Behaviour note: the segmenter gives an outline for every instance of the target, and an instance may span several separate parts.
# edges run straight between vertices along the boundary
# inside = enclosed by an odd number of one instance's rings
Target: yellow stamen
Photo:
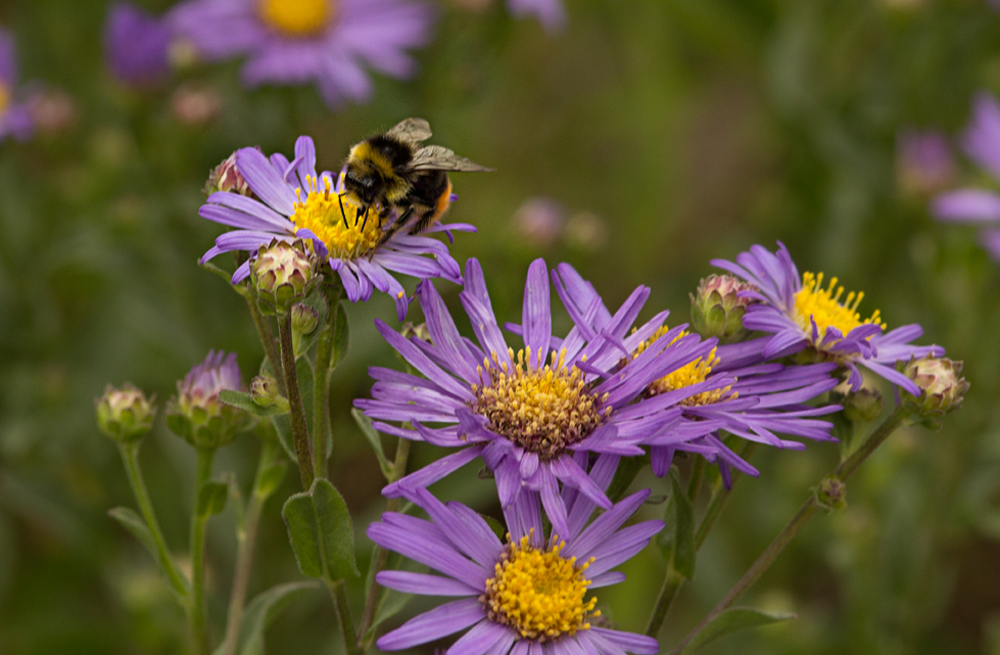
[[[876,309],[868,319],[862,320],[857,308],[864,296],[863,292],[858,293],[850,292],[842,304],[840,299],[845,287],[837,286],[838,278],[832,277],[826,290],[822,288],[824,273],[815,274],[804,272],[802,288],[795,295],[796,322],[811,335],[812,330],[811,319],[816,323],[819,336],[818,341],[822,340],[829,327],[835,327],[845,336],[853,329],[864,324],[876,324],[885,329],[886,325],[881,321],[880,312]]]
[[[719,360],[716,356],[716,349],[713,348],[706,359],[699,358],[683,366],[652,383],[648,390],[650,395],[656,395],[691,386],[705,381],[711,372],[713,367],[719,365]],[[679,403],[686,406],[705,405],[736,398],[738,394],[734,392],[730,394],[731,386],[698,393],[683,400]],[[633,355],[633,360],[659,338],[669,331],[668,325],[663,325],[648,339],[640,344]],[[670,343],[672,344],[690,333],[682,330]]]
[[[534,360],[530,349],[518,351],[516,361],[512,349],[508,351],[510,361],[515,362],[513,370],[493,352],[492,361],[485,359],[479,373],[485,384],[471,386],[476,398],[472,405],[475,411],[489,420],[489,429],[547,460],[559,454],[566,446],[579,442],[605,421],[612,411],[612,407],[602,407],[608,396],[600,397],[591,391],[582,370],[565,365],[566,350],[551,353],[551,364],[541,365],[542,354],[538,353]]]
[[[585,599],[590,582],[583,573],[595,559],[578,564],[576,557],[564,558],[560,553],[566,544],[554,535],[546,549],[536,549],[530,542],[530,536],[523,537],[518,544],[512,543],[508,534],[508,544],[500,561],[495,566],[495,577],[486,580],[486,593],[480,597],[491,620],[510,626],[523,637],[543,642],[591,628],[589,619],[599,616],[601,611],[594,611],[597,598]]]
[[[259,16],[266,24],[285,35],[292,37],[302,37],[313,36],[323,32],[334,18],[336,13],[336,8],[332,0],[261,0],[258,6]]]
[[[357,208],[342,201],[334,191],[329,177],[322,178],[323,188],[319,188],[316,178],[307,177],[307,194],[303,201],[301,188],[295,190],[297,199],[294,205],[294,212],[290,219],[297,227],[308,229],[323,241],[333,258],[352,259],[369,251],[378,244],[382,233],[378,216],[372,210],[366,220],[359,217]]]

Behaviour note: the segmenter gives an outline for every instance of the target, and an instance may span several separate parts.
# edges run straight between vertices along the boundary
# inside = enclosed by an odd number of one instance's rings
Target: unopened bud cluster
[[[741,297],[741,292],[758,290],[755,285],[741,281],[730,275],[713,275],[702,279],[695,293],[689,294],[691,301],[691,322],[693,329],[705,338],[716,337],[720,343],[733,343],[745,339],[749,333],[743,325],[743,317],[749,304],[757,302],[751,298]]]
[[[253,378],[250,387],[250,394],[254,402],[261,407],[269,407],[276,406],[287,412],[289,407],[287,399],[281,395],[279,384],[274,377],[267,375],[260,375]]]
[[[869,423],[874,421],[881,415],[883,407],[883,397],[878,391],[863,388],[855,392],[847,394],[842,401],[844,416],[853,423]]]
[[[151,429],[155,413],[155,409],[142,391],[127,382],[122,388],[118,389],[108,385],[104,393],[96,402],[96,414],[99,427],[109,438],[121,443],[135,442]]]
[[[908,402],[915,407],[917,412],[924,417],[939,417],[957,408],[961,403],[970,384],[961,375],[963,363],[946,358],[929,356],[921,359],[913,359],[905,365],[903,373],[920,388],[921,393],[919,397],[906,393]]]
[[[251,278],[258,297],[258,306],[263,313],[285,315],[296,302],[304,298],[311,290],[318,278],[316,267],[316,260],[306,242],[299,240],[289,242],[274,240],[268,246],[261,248],[256,259],[251,263]]]
[[[843,481],[836,477],[832,476],[827,476],[820,483],[816,489],[816,501],[819,506],[829,512],[846,508],[846,486]]]
[[[224,352],[211,352],[202,363],[194,367],[178,385],[178,394],[170,403],[167,412],[168,427],[195,447],[214,449],[230,443],[237,434],[250,426],[252,418],[242,411],[223,403],[219,397],[221,390],[239,390],[241,386],[240,375],[235,353],[226,356]]]
[[[221,191],[231,192],[246,196],[252,197],[253,193],[248,184],[238,169],[236,163],[236,154],[235,152],[211,171],[204,189],[206,195]]]

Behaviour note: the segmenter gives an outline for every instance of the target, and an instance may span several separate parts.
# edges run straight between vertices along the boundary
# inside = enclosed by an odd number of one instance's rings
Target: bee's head
[[[344,179],[344,187],[347,192],[348,199],[360,206],[365,207],[375,202],[379,196],[381,185],[381,176],[367,169],[362,165],[353,165],[349,160]]]

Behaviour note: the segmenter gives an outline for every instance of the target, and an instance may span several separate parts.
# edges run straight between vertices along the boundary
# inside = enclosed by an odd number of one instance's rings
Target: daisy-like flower
[[[756,360],[762,344],[750,341],[749,348],[734,344],[713,349],[706,357],[697,359],[652,382],[646,389],[645,411],[678,409],[682,412],[681,420],[665,426],[645,442],[651,446],[651,462],[655,475],[662,476],[668,472],[674,454],[677,450],[703,455],[710,463],[717,464],[727,487],[731,481],[730,466],[755,477],[759,473],[723,443],[718,433],[723,430],[741,438],[782,448],[801,450],[806,446],[798,442],[779,438],[775,432],[828,442],[833,424],[814,418],[840,410],[840,406],[811,407],[805,404],[832,389],[839,382],[830,375],[837,365],[831,362],[801,366],[784,366],[777,363],[746,365],[739,360]],[[588,329],[598,333],[606,329],[609,314],[596,291],[568,265],[557,266],[566,302],[579,310],[574,315],[589,322]],[[688,333],[672,331],[664,325],[635,347],[631,357],[636,358],[658,339],[671,332],[677,340]],[[739,364],[738,368],[723,366],[723,356]],[[599,310],[584,314],[582,308],[597,306]]]
[[[107,62],[112,72],[119,81],[131,86],[151,86],[163,81],[169,71],[168,52],[171,40],[171,31],[166,19],[156,17],[130,3],[118,2],[110,8],[105,28],[104,41]]]
[[[552,334],[549,277],[545,262],[538,258],[529,268],[525,289],[521,327],[507,326],[522,335],[523,347],[516,353],[506,342],[495,317],[479,263],[472,258],[467,262],[465,288],[460,297],[478,343],[462,338],[433,284],[424,280],[416,289],[432,341],[403,337],[379,321],[376,326],[386,339],[424,378],[375,366],[369,370],[375,381],[371,398],[354,401],[382,432],[460,450],[388,486],[383,493],[391,497],[403,495],[408,487],[424,487],[480,456],[495,475],[501,504],[507,508],[525,491],[539,492],[546,512],[559,534],[567,534],[567,510],[559,493],[559,483],[578,490],[606,510],[612,504],[574,459],[574,453],[629,455],[643,454],[639,444],[659,427],[680,418],[680,409],[646,411],[644,392],[652,382],[709,353],[715,343],[690,335],[676,339],[682,328],[674,328],[630,361],[627,356],[665,321],[665,311],[629,336],[630,328],[650,293],[647,287],[637,288],[599,334],[582,321],[562,340]],[[383,422],[410,422],[412,430]],[[587,310],[600,311],[596,304]]]
[[[833,361],[849,370],[849,382],[854,392],[861,388],[862,380],[859,365],[913,393],[914,382],[893,368],[896,362],[930,354],[943,355],[944,349],[938,346],[916,346],[909,343],[924,333],[917,323],[886,332],[878,310],[864,320],[857,310],[864,294],[851,292],[842,301],[843,290],[834,278],[824,287],[824,275],[805,272],[801,277],[785,246],[780,241],[774,254],[758,244],[737,256],[735,263],[724,260],[712,260],[712,264],[757,285],[760,290],[740,292],[761,302],[749,305],[743,320],[744,327],[772,334],[761,353],[766,360],[794,354],[809,348],[820,358]]]
[[[981,240],[994,259],[1000,262],[1000,194],[996,190],[983,188],[965,188],[940,195],[932,202],[931,212],[941,220],[970,223],[982,226]],[[960,139],[960,144],[968,156],[987,171],[995,180],[1000,180],[1000,104],[995,97],[984,92],[977,95],[974,100],[972,121]]]
[[[429,514],[431,521],[391,512],[368,528],[368,536],[376,543],[426,565],[443,575],[384,570],[375,577],[382,586],[410,593],[458,598],[420,615],[379,639],[376,646],[384,652],[405,649],[470,629],[444,652],[448,655],[595,655],[654,654],[659,650],[655,638],[600,627],[593,591],[623,581],[625,575],[611,570],[639,552],[664,525],[656,519],[621,528],[649,495],[648,489],[629,496],[587,525],[596,506],[590,498],[573,490],[563,490],[571,519],[567,530],[546,535],[538,494],[524,493],[504,511],[508,532],[505,545],[476,512],[458,502],[441,503],[425,489],[408,491],[408,496]],[[601,489],[607,489],[619,458],[605,455],[594,464],[593,483]],[[585,467],[587,458],[577,458]]]
[[[15,97],[19,77],[16,50],[13,36],[7,31],[0,28],[0,141],[10,135],[19,141],[29,138],[34,130],[29,103],[16,101]]]
[[[214,61],[244,55],[249,58],[241,73],[248,87],[265,83],[292,85],[315,82],[328,105],[334,106],[346,99],[364,101],[371,95],[372,85],[363,63],[391,77],[408,78],[415,72],[416,64],[406,51],[423,45],[429,40],[433,14],[431,5],[410,0],[188,0],[171,11],[171,21],[178,34],[189,40],[202,57]]]
[[[548,32],[557,32],[565,27],[567,18],[562,0],[507,0],[508,9],[511,15],[520,18],[531,16],[536,18]]]
[[[422,278],[441,277],[461,284],[461,269],[441,241],[422,235],[407,235],[399,231],[377,248],[382,232],[379,220],[372,215],[361,221],[355,206],[341,202],[342,174],[336,181],[328,171],[317,175],[315,147],[312,138],[304,136],[296,140],[294,161],[276,153],[268,159],[256,148],[243,148],[235,154],[236,167],[253,197],[232,191],[213,192],[198,212],[202,217],[238,229],[220,235],[202,258],[202,263],[224,252],[240,250],[253,252],[274,240],[291,241],[296,238],[311,239],[317,253],[328,261],[332,270],[338,273],[350,302],[367,301],[375,288],[394,297],[400,321],[406,315],[409,299],[400,283],[389,271]],[[429,231],[476,231],[473,226],[464,224],[434,225]],[[249,260],[238,268],[232,278],[235,285],[250,274]]]

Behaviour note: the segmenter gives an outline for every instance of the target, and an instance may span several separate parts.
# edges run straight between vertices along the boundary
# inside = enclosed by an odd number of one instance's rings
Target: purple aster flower
[[[916,323],[885,332],[877,310],[867,319],[862,320],[857,308],[864,294],[851,292],[841,301],[844,288],[837,286],[837,278],[832,278],[827,288],[823,288],[823,274],[804,273],[801,278],[785,246],[779,242],[777,253],[772,253],[758,244],[738,255],[735,263],[724,260],[712,260],[712,264],[757,285],[760,292],[746,291],[740,293],[762,302],[749,305],[743,320],[744,327],[772,334],[760,354],[767,360],[794,354],[809,348],[819,357],[833,361],[847,369],[852,390],[857,391],[863,382],[858,364],[913,393],[915,389],[913,382],[894,368],[896,362],[930,354],[942,356],[945,350],[938,346],[916,346],[909,343],[922,335],[922,328]]]
[[[365,100],[371,95],[372,85],[362,64],[393,77],[406,79],[414,73],[416,65],[406,50],[424,45],[429,39],[434,10],[429,4],[407,0],[187,0],[171,11],[171,21],[178,33],[190,40],[201,56],[213,61],[247,54],[248,60],[242,71],[244,82],[251,87],[266,83],[292,85],[315,82],[328,105],[334,106],[346,99]]]
[[[984,244],[994,258],[1000,262],[1000,239],[997,235],[1000,228],[1000,194],[994,190],[981,188],[965,188],[940,195],[932,202],[931,212],[941,220],[978,224],[986,227],[982,234]],[[1000,103],[991,95],[983,92],[974,97],[972,121],[961,138],[960,143],[968,156],[985,169],[996,179],[1000,181]]]
[[[19,79],[16,51],[13,36],[7,31],[0,28],[0,141],[9,135],[19,140],[27,139],[33,134],[34,127],[30,112],[29,103],[16,101],[15,96]]]
[[[531,16],[535,17],[548,32],[556,32],[564,28],[566,23],[566,14],[562,0],[507,0],[508,8],[511,15],[520,18]]]
[[[567,534],[567,509],[559,496],[559,482],[583,493],[605,510],[612,502],[596,487],[574,458],[575,453],[642,455],[640,444],[650,433],[680,417],[680,409],[647,411],[643,396],[650,383],[709,353],[716,341],[701,342],[695,334],[677,338],[683,326],[668,332],[633,360],[626,357],[661,325],[668,312],[663,312],[629,336],[630,328],[649,295],[648,287],[638,287],[598,333],[583,319],[562,339],[552,334],[549,279],[545,262],[538,258],[529,268],[525,289],[521,327],[507,324],[509,330],[521,335],[524,348],[517,353],[506,342],[494,314],[479,263],[472,258],[467,262],[465,290],[459,296],[479,343],[462,338],[440,296],[428,280],[416,288],[432,341],[403,337],[381,322],[376,325],[385,338],[425,378],[372,366],[373,398],[354,401],[382,432],[460,450],[388,486],[382,493],[393,498],[404,494],[407,487],[425,487],[481,455],[495,476],[502,506],[509,507],[523,491],[537,491],[558,533]],[[553,279],[560,297],[565,297],[562,281],[554,271]],[[413,429],[390,425],[383,421],[409,422]],[[603,309],[596,304],[583,310],[586,314]],[[567,305],[571,315],[578,310]]]
[[[167,424],[170,429],[196,447],[207,448],[216,448],[231,442],[239,432],[248,428],[252,423],[252,418],[243,412],[223,403],[219,398],[219,393],[224,390],[245,391],[235,353],[226,354],[222,351],[210,351],[202,363],[193,367],[183,380],[177,383],[177,396],[169,402],[167,410]]]
[[[914,130],[901,130],[897,136],[897,175],[900,186],[904,191],[918,195],[934,193],[947,187],[956,174],[956,167],[947,135],[937,130],[918,131]]]
[[[130,3],[119,2],[111,6],[105,27],[104,40],[105,52],[109,67],[117,79],[125,84],[133,86],[151,86],[163,82],[169,70],[168,51],[171,40],[171,31],[166,19],[157,17]]]
[[[535,492],[522,493],[504,512],[509,536],[505,545],[475,511],[457,502],[441,503],[424,489],[407,491],[407,496],[427,512],[431,521],[391,512],[368,528],[368,535],[376,544],[425,564],[443,575],[384,570],[375,577],[382,586],[409,593],[456,598],[416,617],[377,640],[379,650],[392,651],[413,647],[469,629],[446,651],[447,655],[595,655],[654,654],[659,650],[655,638],[599,627],[593,619],[601,615],[590,592],[625,580],[625,575],[611,570],[641,551],[664,524],[656,519],[622,528],[650,493],[648,489],[627,497],[587,524],[597,505],[586,495],[567,488],[562,491],[570,514],[567,530],[546,535],[539,498]],[[596,487],[607,490],[617,465],[618,456],[602,455],[594,465],[591,478]],[[586,457],[577,455],[577,460],[585,467]]]
[[[317,175],[315,146],[311,137],[303,136],[296,141],[294,161],[276,153],[268,159],[256,148],[243,148],[235,154],[236,167],[255,197],[229,191],[213,193],[199,211],[202,217],[237,229],[221,235],[202,258],[203,263],[223,252],[242,250],[252,252],[276,239],[289,242],[297,238],[311,239],[316,250],[339,275],[350,302],[367,301],[375,288],[394,297],[400,321],[406,314],[409,300],[400,283],[389,271],[420,278],[443,277],[457,283],[462,283],[461,270],[444,243],[430,237],[404,234],[400,230],[376,249],[383,230],[375,216],[359,221],[358,210],[348,203],[341,203],[342,175],[337,180],[328,172]],[[425,232],[456,230],[475,231],[475,227],[465,224],[436,225]],[[233,277],[234,285],[246,278],[250,270],[249,260],[238,268]]]

